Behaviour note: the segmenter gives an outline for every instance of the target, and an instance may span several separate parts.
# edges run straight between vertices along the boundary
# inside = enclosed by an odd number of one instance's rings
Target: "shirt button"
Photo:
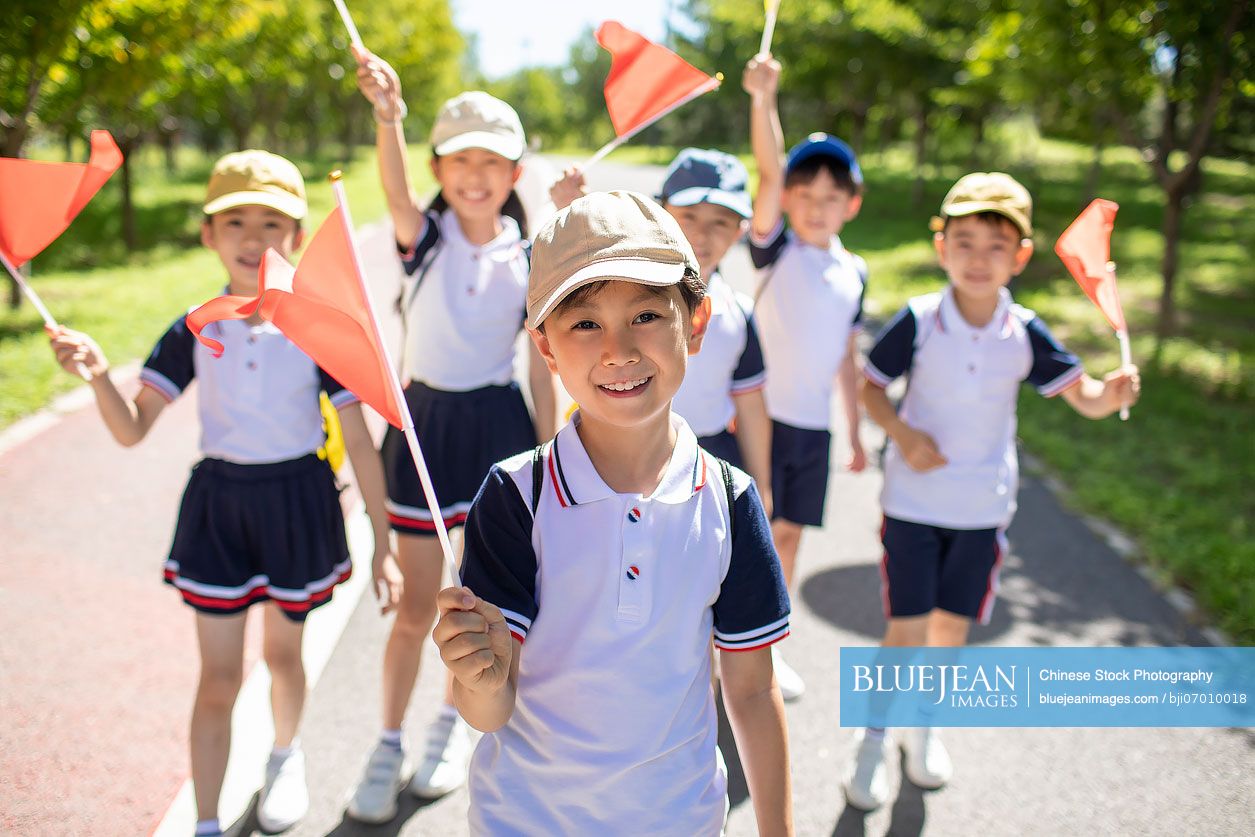
[[[250,335],[247,339],[247,341],[250,345],[256,343],[256,338],[254,335]]]
[[[633,507],[628,513],[627,517],[630,522],[639,522],[641,519],[641,510],[637,507]]]
[[[246,364],[248,370],[256,370],[257,366],[256,362],[250,361]]]
[[[973,364],[969,364],[968,369],[970,373],[975,373],[977,367]]]

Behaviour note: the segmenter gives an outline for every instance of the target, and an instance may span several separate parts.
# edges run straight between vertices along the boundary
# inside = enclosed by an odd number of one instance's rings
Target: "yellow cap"
[[[296,220],[302,220],[308,212],[303,179],[297,167],[287,159],[263,150],[252,149],[228,154],[217,161],[210,176],[204,209],[204,214],[213,215],[232,208],[249,205],[259,205],[273,209]]]
[[[986,212],[997,213],[1009,219],[1026,238],[1032,236],[1032,199],[1027,189],[1009,175],[1001,172],[976,172],[964,176],[957,181],[944,198],[941,208],[941,218],[954,218]]]

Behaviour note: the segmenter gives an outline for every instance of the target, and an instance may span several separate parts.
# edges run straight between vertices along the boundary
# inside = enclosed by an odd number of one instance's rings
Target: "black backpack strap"
[[[721,458],[717,458],[726,494],[729,516],[729,536],[730,540],[735,537],[735,515],[734,511],[735,495],[731,465],[725,460]]]
[[[544,481],[544,470],[542,462],[542,457],[543,445],[538,445],[533,449],[532,468],[532,487],[531,510],[534,519],[538,508]]]

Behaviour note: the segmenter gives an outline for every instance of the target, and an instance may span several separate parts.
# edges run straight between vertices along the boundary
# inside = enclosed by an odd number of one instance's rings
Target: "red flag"
[[[1113,329],[1119,332],[1126,330],[1126,324],[1119,297],[1115,272],[1110,266],[1110,238],[1119,204],[1103,199],[1095,199],[1062,234],[1055,245],[1055,251],[1086,294],[1102,312]]]
[[[96,130],[91,133],[91,149],[88,163],[54,163],[0,157],[0,250],[15,267],[19,267],[42,251],[65,230],[74,218],[122,163],[122,154],[108,131]]]
[[[220,357],[224,346],[201,332],[209,323],[220,320],[244,319],[256,312],[276,326],[323,369],[396,427],[402,428],[401,411],[390,376],[394,376],[383,347],[377,340],[372,311],[357,269],[343,210],[335,209],[312,238],[298,268],[294,268],[276,250],[268,249],[262,258],[257,298],[229,295],[213,299],[187,315],[187,323],[198,339]]]
[[[718,87],[719,81],[694,67],[669,50],[614,21],[607,21],[600,26],[596,34],[597,42],[612,54],[612,65],[604,86],[607,107],[618,138],[630,136],[672,110],[695,97]]]

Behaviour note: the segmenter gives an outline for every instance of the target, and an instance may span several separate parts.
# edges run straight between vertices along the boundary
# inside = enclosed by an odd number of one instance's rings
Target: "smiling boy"
[[[550,444],[495,465],[468,514],[461,588],[447,588],[438,596],[442,616],[432,635],[455,678],[454,696],[461,715],[485,733],[472,761],[470,821],[472,834],[719,835],[727,815],[726,776],[718,751],[709,644],[720,648],[724,700],[745,768],[761,835],[791,835],[790,783],[783,705],[773,677],[769,646],[788,634],[789,601],[757,491],[746,475],[704,452],[686,423],[670,410],[690,356],[699,349],[709,312],[696,258],[674,218],[642,194],[611,192],[582,197],[552,218],[536,239],[528,296],[529,331],[541,353],[582,407]]]

